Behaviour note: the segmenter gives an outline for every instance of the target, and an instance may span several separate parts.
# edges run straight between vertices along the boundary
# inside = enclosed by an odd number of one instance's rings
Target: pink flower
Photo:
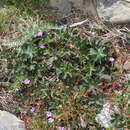
[[[110,58],[109,59],[110,62],[114,62],[116,60],[112,57]]]
[[[65,128],[61,126],[59,126],[58,129],[61,130],[65,130]]]
[[[53,118],[49,118],[48,121],[49,123],[53,123],[54,121],[54,119]]]
[[[35,107],[31,107],[30,111],[33,112],[35,111]]]
[[[30,80],[29,79],[25,79],[24,82],[24,84],[29,84],[30,82]]]
[[[46,112],[47,117],[52,117],[53,113],[52,115],[52,112]]]
[[[36,36],[41,37],[43,36],[43,32],[38,32]]]
[[[45,48],[45,45],[44,44],[40,44],[39,47],[41,48]]]

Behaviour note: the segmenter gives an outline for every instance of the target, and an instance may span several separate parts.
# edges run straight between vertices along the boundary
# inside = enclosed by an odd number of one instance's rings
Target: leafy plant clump
[[[101,128],[96,124],[95,119],[96,113],[99,112],[99,107],[103,104],[104,100],[103,101],[104,93],[97,93],[101,89],[97,86],[101,83],[99,79],[100,75],[105,74],[109,74],[111,71],[111,64],[108,60],[109,56],[108,55],[109,43],[104,43],[98,38],[90,40],[83,38],[75,33],[71,30],[64,29],[60,30],[50,30],[52,29],[43,32],[39,32],[34,36],[32,37],[19,47],[10,52],[6,51],[6,48],[2,47],[4,51],[0,52],[2,57],[7,59],[8,63],[8,71],[3,79],[2,78],[3,82],[10,82],[10,89],[14,91],[19,102],[22,102],[26,107],[27,113],[30,113],[30,106],[31,108],[31,115],[32,117],[29,125],[32,129],[45,128],[51,128],[64,127],[72,129],[76,128]],[[53,113],[53,117],[47,116],[45,112],[50,111]],[[94,90],[93,97],[90,90]],[[84,124],[83,120],[86,120],[87,124]],[[38,125],[33,125],[35,121]]]

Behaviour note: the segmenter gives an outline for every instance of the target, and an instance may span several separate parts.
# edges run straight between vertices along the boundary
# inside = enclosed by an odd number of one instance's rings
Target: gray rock
[[[0,109],[0,130],[25,130],[25,125],[23,121],[17,118],[17,117],[10,113],[5,111],[1,111]]]
[[[57,10],[64,14],[66,14],[70,12],[72,7],[71,3],[67,0],[50,0],[50,5],[56,9],[59,9]]]
[[[99,4],[97,8],[99,16],[103,21],[107,21],[111,23],[116,24],[129,23],[130,21],[130,1],[128,0],[105,0],[105,3],[104,0],[99,0]]]
[[[96,17],[98,17],[97,10],[95,6],[96,6],[94,1],[96,0],[50,0],[50,6],[54,8],[56,8],[61,12],[67,14],[65,13],[70,13],[70,12],[72,8],[73,7],[77,8],[81,10],[85,13],[87,12],[91,14]]]
[[[73,6],[80,9],[85,13],[87,13],[87,12],[91,14],[95,17],[104,21],[115,24],[130,23],[130,0],[50,0],[50,4],[52,7],[56,7],[60,12],[65,13],[69,13],[71,10]]]
[[[4,7],[6,4],[4,2],[0,1],[0,7]]]

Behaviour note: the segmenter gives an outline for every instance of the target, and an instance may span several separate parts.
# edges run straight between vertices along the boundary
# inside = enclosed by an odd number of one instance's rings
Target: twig
[[[86,20],[79,22],[69,25],[62,26],[53,28],[54,29],[58,30],[63,29],[75,27],[83,24],[87,22],[89,20]]]
[[[75,27],[83,24],[87,22],[89,20],[85,20],[83,21],[69,25],[70,29],[72,27]]]

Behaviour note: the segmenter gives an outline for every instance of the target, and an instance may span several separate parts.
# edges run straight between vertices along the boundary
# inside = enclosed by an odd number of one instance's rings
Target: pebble
[[[126,61],[123,66],[123,69],[128,72],[129,70],[130,72],[130,61]]]
[[[111,80],[111,76],[106,74],[102,75],[101,74],[100,80],[104,82],[110,82]]]

